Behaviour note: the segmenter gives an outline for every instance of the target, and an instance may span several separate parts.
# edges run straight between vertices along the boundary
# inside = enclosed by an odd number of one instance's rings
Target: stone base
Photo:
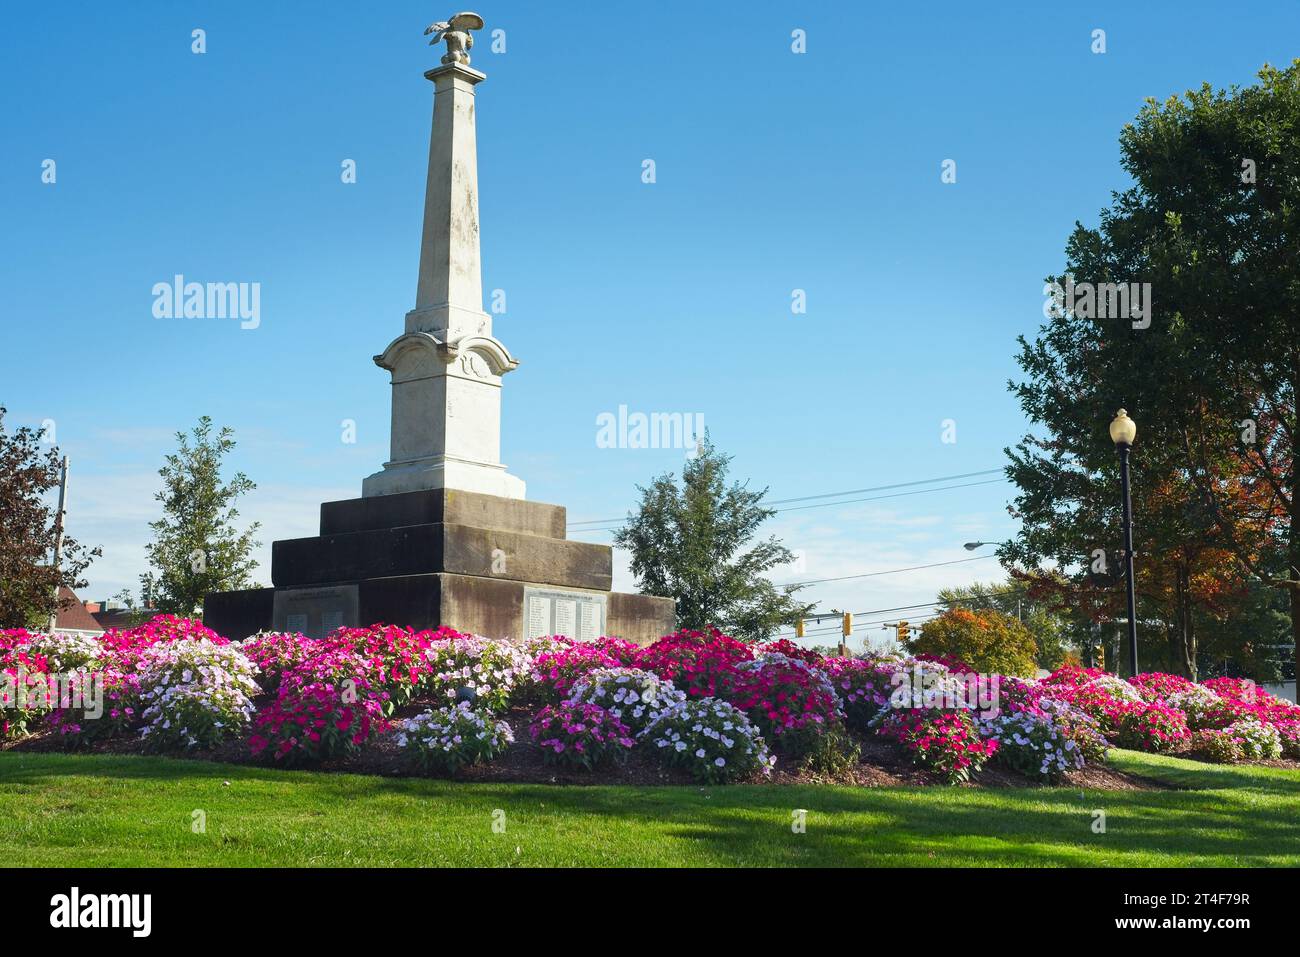
[[[385,462],[384,469],[365,478],[362,485],[362,497],[383,496],[425,490],[459,490],[509,499],[525,499],[526,486],[522,479],[507,473],[504,465],[490,465],[443,458],[403,462]]]
[[[319,592],[323,589],[262,589],[208,594],[204,607],[204,625],[235,641],[263,630],[294,630],[320,638],[334,627],[390,623],[408,626],[418,630],[448,625],[459,631],[490,637],[522,637],[528,635],[525,590],[534,588],[551,592],[561,591],[572,596],[588,595],[605,600],[605,621],[600,633],[647,644],[675,629],[675,604],[671,599],[636,594],[564,589],[551,585],[439,573],[365,580],[342,586],[356,589],[356,615],[327,618],[318,612],[308,612],[309,603],[298,601],[301,592]],[[289,612],[276,612],[274,605],[279,603],[302,608],[308,620],[300,627],[290,628]],[[319,593],[311,598],[321,602]]]
[[[492,638],[561,633],[580,639],[610,634],[645,644],[673,631],[676,607],[671,599],[611,592],[612,550],[608,546],[565,540],[565,509],[554,505],[448,489],[436,489],[326,503],[321,506],[320,537],[274,542],[271,574],[275,588],[209,594],[205,602],[204,623],[233,640],[266,629],[297,631],[318,638],[337,627],[390,623],[421,629],[443,625]]]

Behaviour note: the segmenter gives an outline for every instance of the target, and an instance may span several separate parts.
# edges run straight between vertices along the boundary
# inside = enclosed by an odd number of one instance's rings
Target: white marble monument
[[[405,331],[373,360],[392,374],[391,459],[362,482],[363,497],[433,489],[463,490],[519,500],[525,497],[525,482],[507,472],[500,460],[501,377],[518,366],[518,361],[493,334],[491,316],[482,308],[475,112],[476,87],[486,76],[468,65],[473,31],[482,28],[484,22],[476,14],[462,13],[425,31],[448,45],[441,66],[424,73],[434,85],[434,105],[415,308],[405,315]]]

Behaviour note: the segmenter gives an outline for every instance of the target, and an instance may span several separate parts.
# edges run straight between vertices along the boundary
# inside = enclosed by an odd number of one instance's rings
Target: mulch
[[[543,750],[529,742],[528,726],[533,710],[519,708],[505,716],[515,733],[516,743],[493,762],[462,769],[455,777],[461,781],[485,783],[528,783],[562,785],[621,785],[642,786],[693,785],[689,772],[660,766],[649,749],[633,748],[626,761],[592,770],[562,768],[545,763]],[[896,746],[882,740],[853,733],[862,753],[858,763],[838,774],[820,774],[800,767],[780,755],[769,783],[780,785],[828,784],[861,787],[931,786],[942,783],[933,775],[914,766]],[[310,770],[395,777],[437,777],[409,769],[401,750],[388,735],[378,735],[357,755],[323,762]],[[1101,765],[1066,773],[1056,786],[1107,791],[1165,790],[1168,785]],[[207,751],[168,755],[174,757],[234,764],[267,766],[267,761],[253,758],[242,738]],[[988,766],[959,787],[973,788],[1024,788],[1044,785],[995,764]],[[63,740],[48,732],[40,732],[0,744],[0,750],[41,753],[66,751]],[[115,738],[84,747],[80,753],[134,755],[148,753],[135,738]],[[1259,762],[1268,766],[1300,768],[1297,761]],[[425,705],[416,702],[400,714],[419,712]]]

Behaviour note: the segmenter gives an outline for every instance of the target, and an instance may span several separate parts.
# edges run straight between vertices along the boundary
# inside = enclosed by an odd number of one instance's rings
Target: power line
[[[778,583],[778,587],[802,586],[870,577],[875,577],[898,573],[925,569],[996,558],[996,555],[975,556],[975,557],[888,570],[800,582]]]
[[[778,505],[861,494],[871,492],[886,491],[960,479],[1002,473],[1004,469],[992,469],[980,471],[893,484],[777,500],[765,504]],[[608,529],[587,528],[581,530],[576,526],[595,525],[620,524],[626,519],[621,518],[582,520],[566,523],[569,529],[577,531],[603,531]],[[962,488],[986,484],[998,484],[1006,479],[995,480],[931,489],[922,489],[918,491],[904,494],[918,494],[922,492],[946,490],[952,488]],[[895,495],[887,495],[873,498],[861,499],[844,502],[828,502],[802,508],[831,506],[901,496]],[[774,509],[778,512],[789,511],[799,509]]]

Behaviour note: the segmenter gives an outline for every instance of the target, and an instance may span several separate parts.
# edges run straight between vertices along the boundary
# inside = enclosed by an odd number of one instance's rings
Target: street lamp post
[[[1138,674],[1138,666],[1135,587],[1129,464],[1130,450],[1136,435],[1136,425],[1124,409],[1120,409],[1109,426],[1109,433],[1120,455],[1125,569],[1127,589],[1129,653],[1132,675]]]

